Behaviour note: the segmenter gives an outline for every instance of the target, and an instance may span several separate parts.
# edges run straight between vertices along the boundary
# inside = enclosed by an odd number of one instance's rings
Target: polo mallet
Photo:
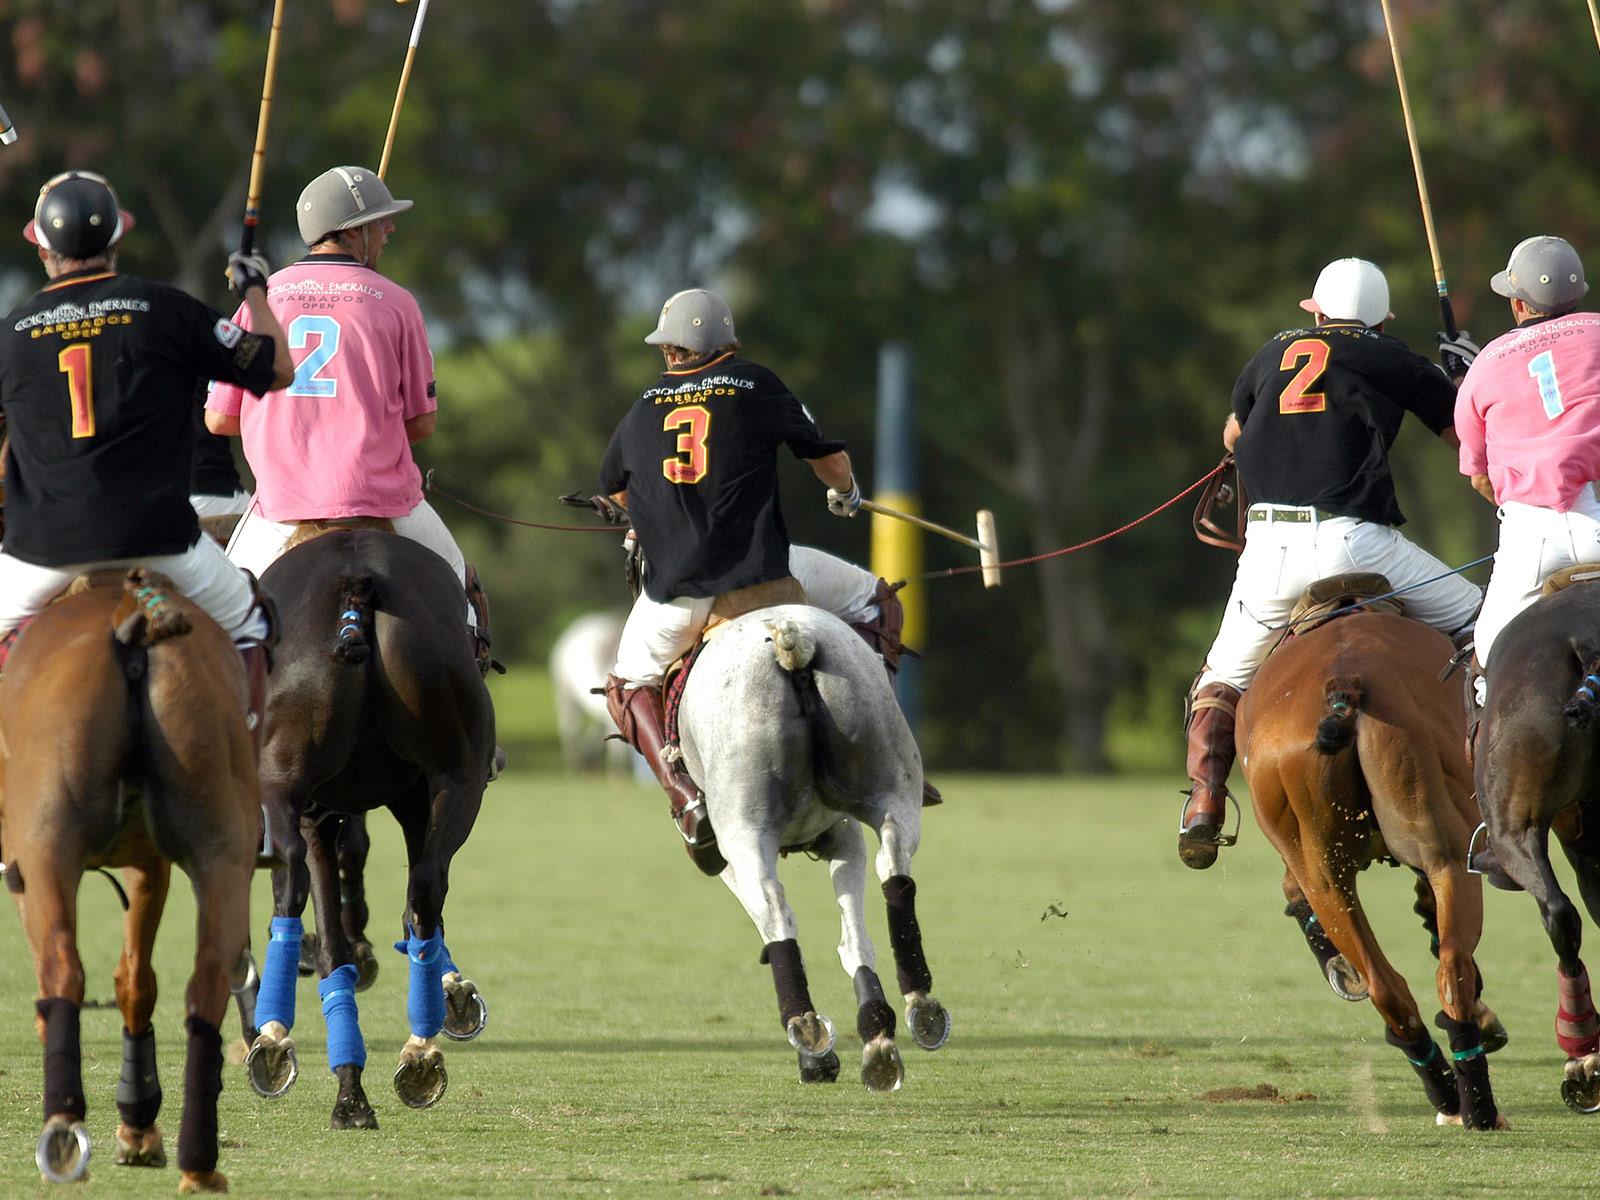
[[[255,235],[259,220],[259,204],[264,174],[265,155],[275,78],[277,68],[284,0],[275,0],[267,54],[265,73],[249,182],[240,246],[241,253],[248,255],[254,252]]]
[[[401,109],[406,93],[428,7],[430,0],[417,0],[417,10],[400,78],[397,92],[378,170],[379,179],[383,179],[386,175],[396,135]],[[411,0],[396,0],[403,5]]]
[[[905,513],[870,500],[863,499],[860,506],[864,510],[905,522],[979,551],[984,588],[1000,587],[1001,579],[1000,560],[995,521],[992,510],[979,510],[976,515],[977,538],[970,537],[958,531],[914,515]]]
[[[17,141],[18,135],[16,128],[2,106],[0,106],[0,144],[9,145]]]
[[[1600,8],[1597,8],[1596,0],[1588,0],[1588,5],[1598,45],[1600,43]]]
[[[1434,227],[1432,210],[1410,104],[1408,90],[1389,0],[1381,0],[1382,11],[1392,55],[1406,132],[1421,204],[1424,226],[1433,268],[1445,331],[1452,341],[1459,335]],[[1589,0],[1592,8],[1595,0]]]

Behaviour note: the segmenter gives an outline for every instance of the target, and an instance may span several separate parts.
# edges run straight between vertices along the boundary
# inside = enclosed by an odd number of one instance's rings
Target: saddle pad
[[[1362,572],[1334,576],[1315,581],[1307,587],[1292,611],[1290,621],[1295,633],[1305,633],[1330,619],[1333,613],[1358,602],[1382,596],[1386,598],[1364,606],[1364,611],[1376,611],[1403,614],[1404,608],[1399,599],[1386,596],[1395,589],[1383,574]]]
[[[678,719],[683,695],[690,672],[706,642],[702,639],[682,658],[668,669],[663,685],[664,718],[663,725],[666,744],[675,748],[679,742]]]
[[[1573,584],[1591,582],[1600,579],[1600,564],[1578,564],[1560,570],[1548,577],[1542,586],[1541,595],[1547,597]]]

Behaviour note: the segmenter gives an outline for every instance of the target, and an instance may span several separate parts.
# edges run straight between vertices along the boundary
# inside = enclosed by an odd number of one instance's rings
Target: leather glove
[[[859,485],[852,475],[849,492],[841,492],[833,488],[828,488],[826,496],[828,509],[834,515],[842,517],[854,517],[861,507],[862,497]]]
[[[265,256],[258,252],[247,255],[236,250],[228,258],[227,276],[230,289],[241,301],[253,286],[265,290],[270,272],[270,267]]]
[[[589,497],[589,504],[600,517],[609,524],[618,525],[629,525],[630,521],[627,510],[607,496],[598,494]]]
[[[1437,333],[1441,362],[1446,372],[1453,381],[1462,378],[1481,349],[1470,337],[1466,331],[1460,331],[1454,340],[1443,332]]]

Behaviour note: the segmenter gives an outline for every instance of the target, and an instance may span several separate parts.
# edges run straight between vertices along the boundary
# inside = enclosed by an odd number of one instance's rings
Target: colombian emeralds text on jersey
[[[1314,507],[1336,514],[1390,526],[1405,521],[1396,501],[1387,456],[1408,410],[1436,434],[1451,425],[1455,400],[1453,385],[1439,368],[1390,335],[1354,322],[1332,322],[1277,333],[1246,365],[1233,389],[1233,410],[1243,429],[1234,453],[1251,502]]]
[[[199,527],[188,499],[196,389],[207,378],[225,379],[262,393],[274,377],[271,340],[238,331],[217,312],[179,290],[110,271],[87,271],[61,276],[8,316],[0,333],[0,405],[6,417],[9,451],[6,466],[6,552],[24,561],[53,566],[124,557],[182,553],[199,537]]]
[[[845,449],[843,442],[824,438],[808,411],[771,370],[730,353],[692,369],[665,372],[638,400],[613,434],[599,473],[600,490],[608,495],[627,490],[631,520],[649,564],[644,589],[653,600],[708,597],[788,575],[789,543],[779,503],[776,450],[785,445],[800,459],[816,459]]]

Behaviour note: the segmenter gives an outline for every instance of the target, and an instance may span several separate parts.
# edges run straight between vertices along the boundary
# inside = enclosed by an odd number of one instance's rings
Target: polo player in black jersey
[[[1320,578],[1351,572],[1379,572],[1405,594],[1407,614],[1453,636],[1472,623],[1482,592],[1398,533],[1404,519],[1396,500],[1387,456],[1408,411],[1451,447],[1459,446],[1454,429],[1455,386],[1440,368],[1382,330],[1390,313],[1388,284],[1375,264],[1352,257],[1325,266],[1305,307],[1316,323],[1279,332],[1248,362],[1235,384],[1223,445],[1236,454],[1240,478],[1251,501],[1245,546],[1219,632],[1189,697],[1187,773],[1194,784],[1182,814],[1178,844],[1180,860],[1196,870],[1211,866],[1223,841],[1229,773],[1235,756],[1234,709],[1305,587]]]
[[[642,395],[613,434],[599,473],[600,490],[626,507],[648,564],[642,590],[621,635],[616,666],[607,683],[608,707],[623,736],[646,757],[671,800],[671,812],[695,862],[710,875],[725,866],[705,816],[704,798],[667,750],[661,686],[667,668],[696,643],[710,618],[808,598],[794,571],[818,568],[818,599],[851,592],[845,571],[866,579],[864,596],[876,602],[871,575],[814,551],[791,562],[791,547],[779,504],[776,450],[785,445],[826,484],[829,511],[848,518],[859,510],[860,495],[843,442],[824,438],[808,411],[772,371],[740,356],[731,313],[720,296],[692,289],[669,298],[647,343],[662,347],[667,369]]]
[[[189,497],[196,391],[210,378],[237,382],[260,394],[290,382],[294,369],[284,333],[266,305],[264,259],[235,253],[229,260],[230,287],[251,306],[258,332],[250,334],[182,291],[117,272],[115,262],[121,236],[134,225],[105,179],[86,172],[68,172],[47,182],[23,235],[37,247],[49,284],[7,316],[0,331],[0,407],[6,419],[6,531],[0,558],[0,636],[8,636],[82,573],[98,568],[143,565],[162,573],[230,635],[244,656],[252,688],[252,711],[258,713],[266,669],[267,623],[248,576],[232,566],[214,541],[203,537]]]

